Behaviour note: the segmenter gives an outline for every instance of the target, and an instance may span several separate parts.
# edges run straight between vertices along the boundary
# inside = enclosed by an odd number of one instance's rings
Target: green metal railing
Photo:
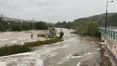
[[[112,31],[107,29],[106,32],[107,33],[105,33],[105,29],[101,28],[99,28],[99,32],[103,33],[107,35],[109,37],[112,39],[117,41],[117,32],[116,31]]]

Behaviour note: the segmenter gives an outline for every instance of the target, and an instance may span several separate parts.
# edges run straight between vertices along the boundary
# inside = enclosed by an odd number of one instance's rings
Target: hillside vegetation
[[[100,37],[100,35],[98,31],[98,28],[99,26],[104,27],[105,25],[105,14],[99,14],[101,15],[97,15],[88,17],[75,19],[74,21],[68,22],[65,21],[56,23],[55,26],[57,27],[68,28],[69,29],[70,28],[75,29],[75,33],[77,33],[81,35],[86,35],[96,37]],[[117,13],[109,13],[108,16],[108,26],[115,27],[117,26]]]
[[[105,14],[99,14],[101,15],[96,15],[88,17],[75,19],[74,21],[68,22],[65,21],[56,23],[55,26],[59,27],[70,28],[76,28],[80,23],[85,22],[96,22],[101,26],[105,26]],[[117,26],[117,13],[109,13],[108,16],[108,26],[115,27]]]
[[[91,21],[93,22],[83,22],[78,25],[75,29],[75,32],[83,36],[84,35],[86,35],[94,37],[99,37],[100,35],[98,31],[98,23],[96,22]]]
[[[4,17],[0,17],[0,31],[17,31],[30,30],[34,29],[35,30],[43,30],[48,29],[48,24],[47,26],[46,22],[40,21],[30,21],[26,20],[28,21],[24,20],[14,20],[16,19],[12,20],[5,20]]]

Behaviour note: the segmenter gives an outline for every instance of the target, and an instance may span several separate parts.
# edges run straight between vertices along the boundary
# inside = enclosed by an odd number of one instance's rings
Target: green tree
[[[40,21],[41,22],[37,22],[34,24],[35,28],[35,29],[39,30],[43,30],[48,29],[48,25],[44,22]]]

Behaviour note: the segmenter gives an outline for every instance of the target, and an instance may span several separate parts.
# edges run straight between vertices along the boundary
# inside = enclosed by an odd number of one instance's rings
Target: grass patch
[[[1,47],[0,50],[0,56],[5,56],[14,54],[26,52],[30,52],[31,51],[31,47],[40,46],[41,45],[50,44],[63,41],[63,39],[57,38],[53,38],[48,40],[42,41],[28,42],[24,43],[24,45],[17,45],[9,46]]]
[[[31,49],[25,46],[14,45],[12,46],[7,46],[0,48],[0,56],[4,56],[14,54],[20,53],[27,52],[31,51]]]
[[[50,44],[63,41],[63,39],[57,38],[53,38],[48,40],[42,41],[29,42],[24,43],[24,46],[27,47],[33,47],[42,45],[49,44]]]

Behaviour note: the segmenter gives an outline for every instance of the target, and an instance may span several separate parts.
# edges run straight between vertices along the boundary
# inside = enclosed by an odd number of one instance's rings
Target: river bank
[[[107,48],[104,47],[104,44],[101,44],[102,42],[100,38],[90,37],[86,36],[88,37],[82,37],[89,41],[94,41],[95,43],[95,45],[98,49],[100,53],[100,59],[99,63],[100,65],[98,66],[115,66],[113,63],[112,59],[110,57],[108,51],[107,53]],[[90,66],[88,65],[84,63],[84,64],[79,65],[81,66]],[[94,66],[96,66],[95,63]]]

